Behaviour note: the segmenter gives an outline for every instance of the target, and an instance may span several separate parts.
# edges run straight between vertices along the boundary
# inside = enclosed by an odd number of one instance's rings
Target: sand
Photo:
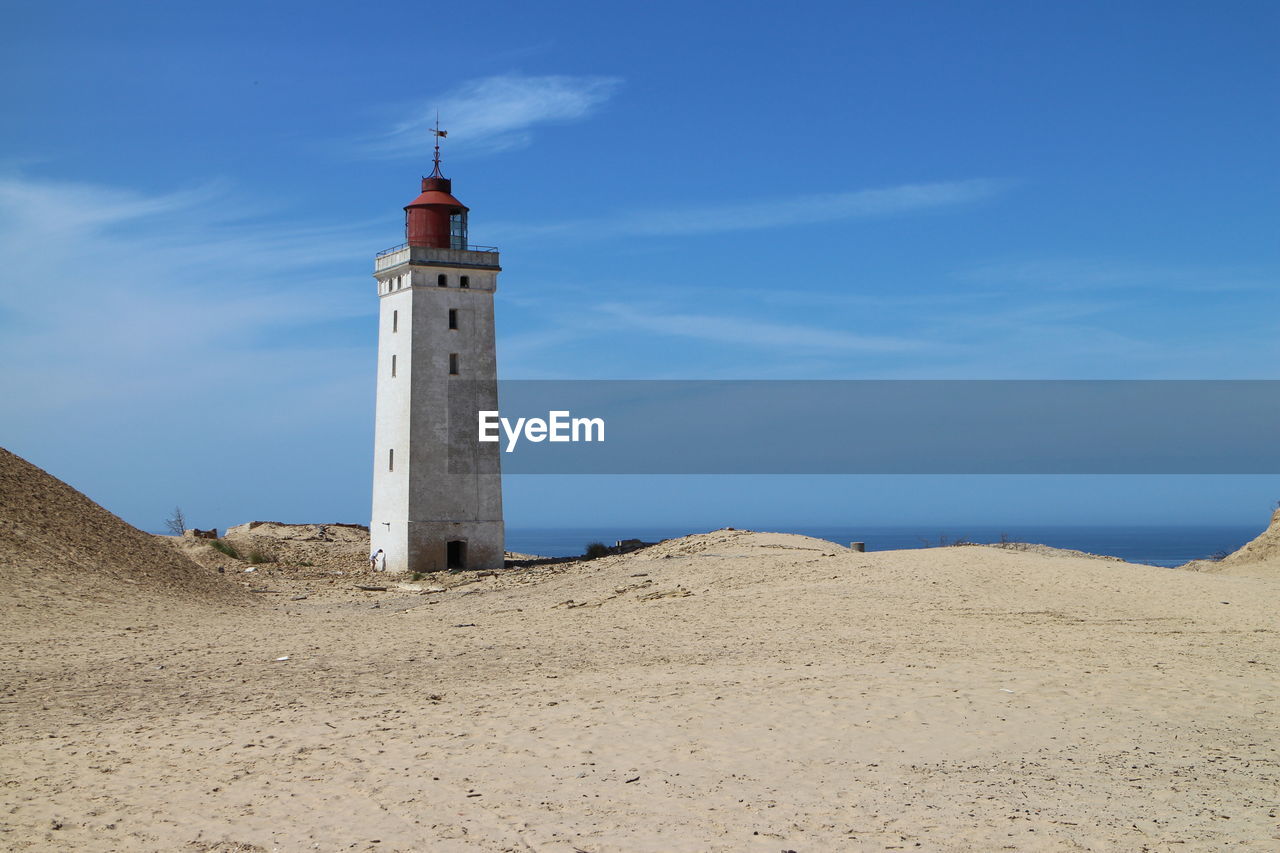
[[[190,537],[166,537],[188,557],[204,567],[234,572],[250,566],[258,566],[257,571],[269,572],[274,568],[284,568],[299,577],[299,570],[306,570],[301,575],[325,575],[340,572],[364,571],[367,567],[370,551],[368,527],[337,524],[292,524],[276,522],[252,522],[225,530],[221,538],[239,557],[233,557],[216,549],[209,539]]]
[[[1276,580],[1163,569],[1113,561],[975,546],[863,554],[796,535],[719,531],[595,561],[545,565],[479,578],[464,572],[445,592],[383,576],[386,593],[355,590],[368,576],[278,565],[225,584],[262,589],[245,608],[198,597],[166,612],[146,593],[111,601],[112,620],[91,618],[105,603],[68,593],[83,619],[64,606],[40,624],[6,622],[1,634],[0,847],[8,850],[375,851],[1202,850],[1280,848]]]
[[[225,556],[201,541],[147,536],[12,453],[0,460],[0,849],[30,851],[466,851],[1165,850],[1280,849],[1280,739],[1276,738],[1280,656],[1273,549],[1280,525],[1206,572],[1171,570],[1035,546],[971,546],[860,554],[808,537],[726,530],[667,542],[622,556],[410,579],[367,572],[360,529],[262,523],[229,539],[274,559],[254,564]]]
[[[75,632],[127,622],[154,608],[157,618],[196,607],[206,611],[212,608],[231,612],[250,603],[241,591],[176,551],[163,540],[132,527],[73,488],[0,447],[0,593],[3,597],[3,628],[21,635],[30,628],[33,642],[47,630]]]
[[[1193,561],[1180,568],[1243,577],[1280,579],[1280,507],[1273,514],[1269,525],[1260,535],[1232,553],[1216,561],[1211,560]]]

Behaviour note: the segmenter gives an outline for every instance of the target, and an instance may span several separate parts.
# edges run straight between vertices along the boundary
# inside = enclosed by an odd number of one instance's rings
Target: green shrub
[[[241,559],[240,555],[236,548],[231,544],[221,539],[215,539],[210,541],[211,546],[223,554],[236,559]]]
[[[249,553],[246,559],[250,564],[255,565],[266,563],[271,563],[276,562],[275,555],[267,551],[255,547]]]
[[[587,545],[584,554],[587,559],[594,559],[606,556],[611,553],[609,548],[604,543],[598,542],[592,542]]]

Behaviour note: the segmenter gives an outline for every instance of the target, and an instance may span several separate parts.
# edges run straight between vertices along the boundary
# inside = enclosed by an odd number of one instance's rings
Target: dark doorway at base
[[[446,560],[448,569],[466,569],[466,548],[467,544],[465,540],[447,541],[447,558]]]

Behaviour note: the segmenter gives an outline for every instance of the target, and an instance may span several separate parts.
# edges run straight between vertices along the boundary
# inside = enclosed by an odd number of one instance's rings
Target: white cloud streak
[[[1230,291],[1275,290],[1276,276],[1274,271],[1193,266],[1173,266],[1108,259],[1074,259],[1052,258],[1045,259],[997,262],[966,270],[960,276],[961,280],[988,285],[1008,285],[1060,291],[1103,289],[1107,291],[1145,289],[1175,290],[1188,293],[1205,292],[1219,293]]]
[[[851,219],[870,219],[917,213],[978,203],[1001,193],[1007,185],[1003,182],[983,179],[901,185],[890,187],[765,199],[747,202],[623,212],[591,219],[534,225],[494,223],[487,228],[498,240],[507,241],[563,236],[575,238],[646,237],[688,236],[780,228]]]
[[[177,403],[185,383],[246,395],[243,377],[263,361],[263,350],[270,349],[275,366],[285,373],[324,360],[322,345],[274,343],[302,327],[339,321],[363,314],[357,282],[334,279],[332,264],[365,256],[373,242],[350,229],[293,227],[246,221],[259,210],[211,186],[172,194],[149,195],[98,185],[45,181],[0,176],[0,266],[6,282],[0,289],[0,392],[24,401],[16,415],[35,418],[51,411],[72,412],[88,400],[110,399],[113,405],[143,405],[149,409]]]
[[[594,309],[608,318],[614,328],[628,328],[654,333],[742,347],[814,352],[901,352],[915,350],[924,346],[923,342],[900,337],[864,335],[803,324],[782,323],[716,315],[647,311],[619,303],[604,303]]]
[[[96,184],[59,182],[0,172],[0,400],[0,443],[67,480],[134,523],[153,528],[179,496],[185,509],[218,525],[253,517],[362,517],[366,501],[348,487],[365,476],[366,433],[372,421],[372,314],[377,306],[366,260],[381,241],[372,223],[317,228],[213,185],[175,193],[147,193]]]
[[[366,146],[369,153],[391,156],[420,155],[433,142],[429,132],[439,112],[442,128],[448,131],[449,139],[464,143],[468,153],[490,153],[524,147],[532,141],[532,129],[540,125],[575,121],[587,117],[609,100],[621,84],[619,78],[598,76],[568,76],[562,75],[528,76],[507,74],[469,81],[452,90],[421,105],[412,119],[400,123]]]

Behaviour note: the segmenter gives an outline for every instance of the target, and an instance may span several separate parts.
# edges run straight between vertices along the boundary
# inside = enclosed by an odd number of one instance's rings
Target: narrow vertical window
[[[392,332],[394,333],[398,332],[398,310],[393,312]]]
[[[450,375],[459,375],[459,358],[458,354],[454,353],[450,354],[449,369]]]
[[[462,288],[470,288],[469,276],[464,275],[460,277],[460,282],[459,286]]]
[[[451,213],[450,220],[450,248],[463,250],[467,250],[467,215],[464,208]]]
[[[388,464],[388,471],[394,471],[394,449],[389,449]]]
[[[450,330],[454,330],[458,329],[458,309],[449,309],[448,314],[448,327]]]
[[[440,287],[448,287],[448,279],[446,274],[439,274],[437,278],[437,285]]]
[[[394,377],[397,375],[397,357],[393,354],[391,357],[391,376]]]

